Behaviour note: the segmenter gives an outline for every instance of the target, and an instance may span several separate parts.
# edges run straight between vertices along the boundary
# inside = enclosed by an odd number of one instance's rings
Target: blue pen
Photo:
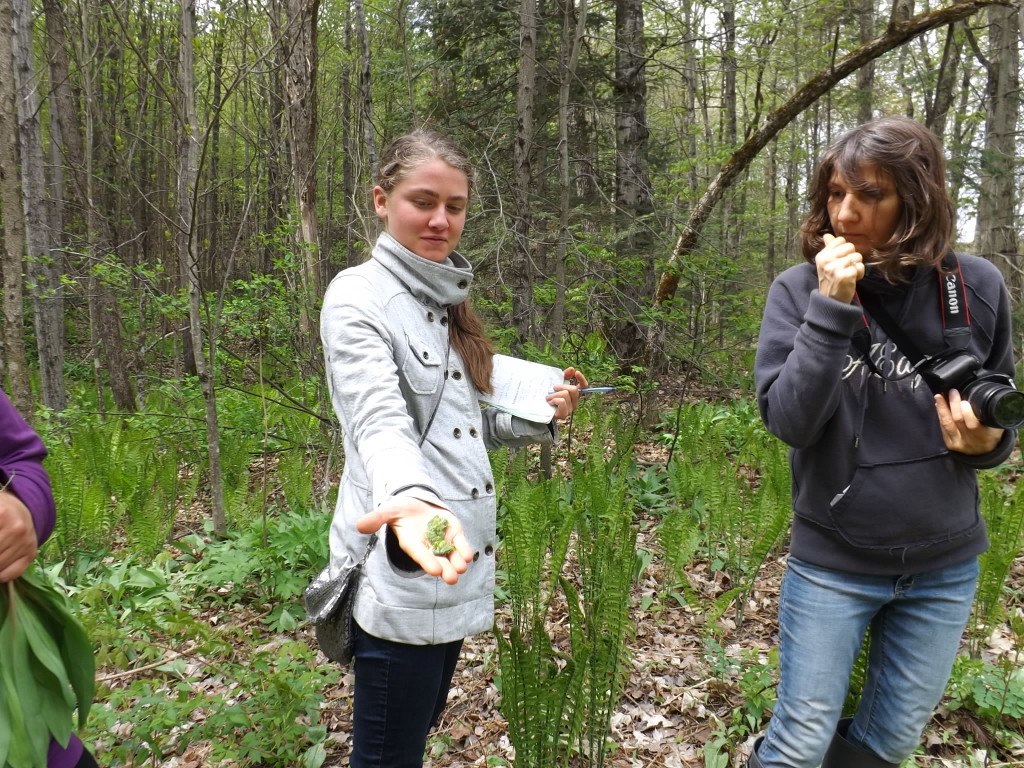
[[[592,387],[579,388],[579,394],[603,394],[616,391],[616,387],[612,386],[598,386]]]

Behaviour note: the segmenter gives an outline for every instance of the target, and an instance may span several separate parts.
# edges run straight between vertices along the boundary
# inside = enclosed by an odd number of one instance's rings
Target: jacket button
[[[478,432],[475,427],[474,427],[470,429],[470,433],[471,437],[475,438],[478,436]]]
[[[489,482],[485,485],[485,489],[487,493],[489,493],[493,492],[493,484]]]
[[[449,371],[446,370],[444,373],[444,378],[446,381],[449,377]]]
[[[460,280],[457,284],[458,288],[463,289],[467,288],[468,282],[465,280]]]
[[[462,375],[461,371],[455,371],[453,374],[453,378],[456,380],[460,380],[462,379]]]
[[[440,319],[440,322],[442,326],[447,326],[448,324],[448,318],[445,316]]]
[[[488,557],[489,556],[493,554],[493,548],[490,544],[485,547],[485,553]]]
[[[424,360],[429,359],[430,355],[429,351],[425,350],[424,350],[422,354],[423,354],[423,358]]]
[[[453,431],[453,436],[457,439],[461,438],[462,434],[461,429],[456,427]]]
[[[476,551],[473,556],[473,561],[476,562],[479,558],[480,554],[479,551]]]
[[[432,312],[428,312],[427,315],[427,319],[430,323],[434,321],[434,313]]]
[[[477,488],[473,488],[471,491],[471,497],[475,499],[479,498],[480,494],[479,490]]]

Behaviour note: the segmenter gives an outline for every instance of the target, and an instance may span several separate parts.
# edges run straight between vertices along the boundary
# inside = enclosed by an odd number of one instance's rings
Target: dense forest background
[[[0,27],[11,30],[0,49],[5,387],[24,412],[38,402],[59,413],[77,385],[97,389],[99,408],[137,411],[161,381],[197,374],[206,400],[211,442],[216,442],[216,391],[259,369],[269,379],[318,381],[317,305],[329,276],[364,258],[378,228],[368,200],[380,147],[412,125],[427,123],[465,143],[480,166],[480,186],[462,248],[479,269],[477,300],[503,348],[585,364],[601,356],[642,390],[671,373],[720,388],[745,387],[763,294],[774,275],[799,258],[795,236],[814,159],[835,134],[875,115],[908,114],[928,125],[946,144],[962,246],[995,261],[1021,296],[1021,25],[1018,5],[985,0],[946,3],[876,2],[561,0],[334,3],[315,0],[213,3],[0,0]]]

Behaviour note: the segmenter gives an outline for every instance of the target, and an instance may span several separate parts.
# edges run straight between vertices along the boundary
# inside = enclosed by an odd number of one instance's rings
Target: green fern
[[[1012,486],[1004,482],[997,471],[978,473],[982,512],[986,522],[990,548],[979,557],[979,573],[970,632],[972,655],[977,656],[983,640],[988,637],[996,624],[1003,620],[1005,611],[1003,590],[1014,562],[1024,544],[1024,483],[1018,482]]]
[[[627,638],[632,630],[628,610],[636,560],[632,505],[626,494],[630,473],[624,470],[631,448],[628,431],[623,437],[614,421],[605,424],[600,416],[593,426],[597,434],[616,435],[609,462],[603,441],[592,441],[581,461],[572,463],[572,482],[553,480],[530,484],[526,479],[525,463],[517,456],[508,466],[502,528],[505,535],[501,551],[501,565],[507,572],[512,618],[507,636],[497,631],[502,684],[502,711],[507,720],[518,766],[566,765],[576,750],[594,765],[603,765],[610,718],[624,685]],[[563,597],[568,622],[559,621]],[[565,563],[571,560],[575,565],[574,573],[566,573]],[[567,638],[557,630],[566,626]]]
[[[709,627],[732,605],[739,623],[746,597],[764,560],[779,547],[791,519],[788,463],[785,447],[766,432],[750,406],[730,410],[706,404],[697,404],[679,409],[676,420],[678,453],[668,470],[672,504],[658,531],[666,558],[681,584],[685,584],[685,570],[691,557],[703,548],[712,567],[727,574],[731,589],[716,598],[708,611]]]

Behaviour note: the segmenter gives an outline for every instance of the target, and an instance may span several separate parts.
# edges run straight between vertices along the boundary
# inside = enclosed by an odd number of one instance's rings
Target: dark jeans
[[[99,768],[97,763],[87,748],[83,753],[79,761],[76,765],[76,768]]]
[[[461,640],[445,644],[420,646],[393,642],[371,636],[354,623],[355,632],[353,750],[350,760],[350,768],[422,768],[427,735],[443,711],[462,644]]]

